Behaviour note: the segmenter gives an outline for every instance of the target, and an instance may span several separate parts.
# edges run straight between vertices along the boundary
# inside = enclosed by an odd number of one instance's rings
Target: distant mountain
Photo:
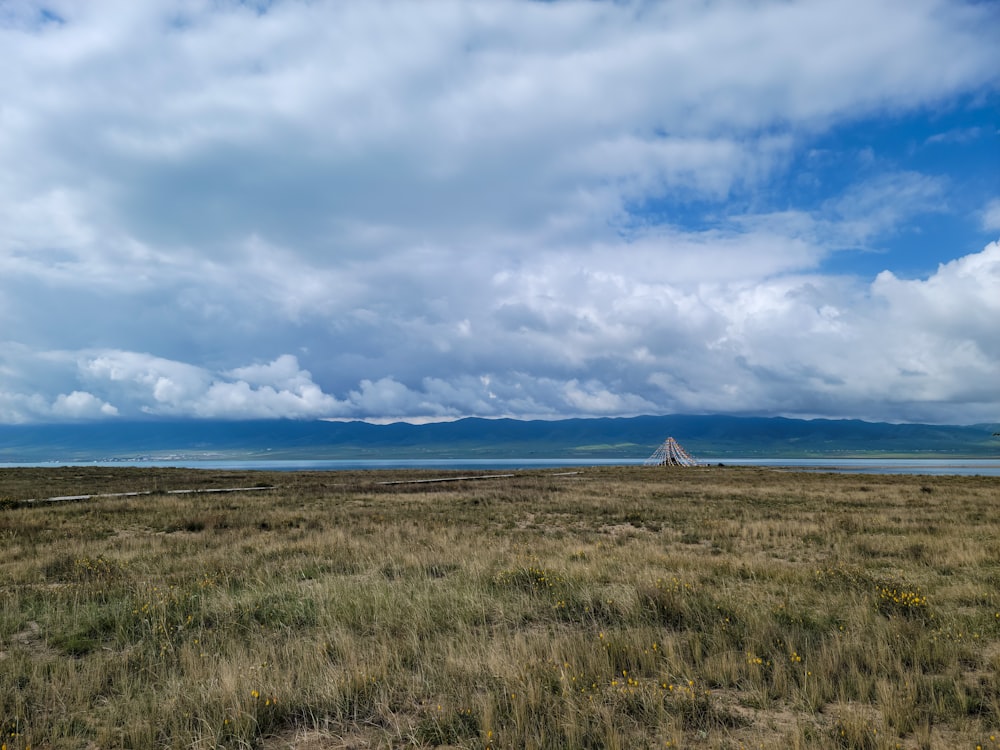
[[[711,458],[742,457],[905,456],[1000,457],[1000,423],[965,426],[873,423],[857,420],[802,420],[779,418],[671,415],[627,418],[570,419],[551,421],[492,420],[475,418],[425,425],[283,420],[231,421],[152,421],[30,425],[0,425],[0,462],[91,460],[125,460],[139,458],[280,458],[284,459],[463,458],[647,458],[667,436],[673,436],[695,457]]]

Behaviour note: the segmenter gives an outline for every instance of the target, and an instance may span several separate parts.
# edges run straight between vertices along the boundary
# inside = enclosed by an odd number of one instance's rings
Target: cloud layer
[[[355,4],[121,1],[22,2],[0,5],[0,155],[0,422],[161,416],[445,419],[467,415],[541,417],[678,412],[731,412],[958,422],[1000,420],[1000,252],[996,240],[999,187],[976,181],[918,159],[931,148],[996,150],[996,133],[968,125],[921,140],[906,157],[851,137],[858,126],[900,128],[946,116],[980,119],[998,95],[998,4],[941,2],[602,3],[460,2]],[[912,225],[948,219],[966,232],[942,242],[907,232]],[[877,274],[851,267],[852,259],[884,258]]]

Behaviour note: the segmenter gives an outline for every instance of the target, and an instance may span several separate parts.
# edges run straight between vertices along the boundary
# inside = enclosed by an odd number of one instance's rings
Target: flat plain
[[[1000,478],[799,473],[749,468],[601,467],[462,481],[384,484],[461,475],[456,472],[238,472],[92,467],[0,470],[0,743],[8,750],[32,748],[615,748],[1000,748]],[[123,492],[152,493],[52,503],[24,503],[28,498]],[[258,487],[252,492],[173,494],[172,490]]]

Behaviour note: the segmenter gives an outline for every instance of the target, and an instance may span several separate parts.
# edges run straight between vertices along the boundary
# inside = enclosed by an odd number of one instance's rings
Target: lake
[[[595,466],[644,465],[646,459],[581,459],[565,458],[543,459],[432,459],[300,460],[278,459],[271,460],[199,459],[185,457],[174,459],[145,459],[106,461],[59,461],[28,463],[0,463],[0,468],[20,467],[98,466],[174,467],[198,469],[229,470],[312,471],[411,469],[467,470],[474,471],[497,470],[568,469]],[[1000,459],[917,458],[913,459],[858,458],[701,458],[705,465],[749,466],[844,473],[959,475],[1000,476]]]

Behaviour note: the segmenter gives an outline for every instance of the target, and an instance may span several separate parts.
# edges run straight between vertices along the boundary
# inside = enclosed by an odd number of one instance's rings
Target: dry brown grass
[[[0,652],[0,728],[6,748],[349,748],[382,747],[543,748],[719,747],[724,748],[1000,748],[1000,479],[826,475],[726,468],[668,470],[636,467],[587,469],[572,477],[529,471],[512,478],[449,484],[380,485],[379,481],[427,474],[342,472],[280,474],[89,468],[0,471]],[[152,495],[49,505],[19,505],[29,496],[272,484],[273,491],[226,495]]]

